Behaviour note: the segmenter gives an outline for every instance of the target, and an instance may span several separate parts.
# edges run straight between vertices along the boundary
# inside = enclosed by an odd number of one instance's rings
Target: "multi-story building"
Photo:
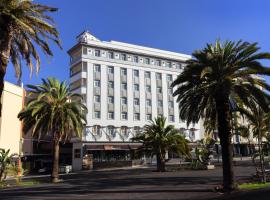
[[[139,144],[133,143],[131,139],[137,132],[142,130],[143,126],[156,117],[162,115],[166,117],[168,124],[173,124],[176,128],[181,129],[185,132],[187,137],[192,141],[198,140],[202,137],[199,124],[194,125],[187,128],[185,122],[179,120],[179,115],[178,106],[176,100],[172,95],[173,91],[171,84],[184,67],[184,61],[192,57],[191,56],[183,54],[151,48],[119,42],[113,41],[108,42],[99,40],[88,32],[85,31],[77,37],[77,43],[68,52],[70,56],[70,80],[72,92],[79,93],[83,96],[83,101],[88,108],[86,129],[81,141],[73,142],[73,152],[74,156],[73,165],[74,169],[80,168],[83,154],[93,154],[94,160],[101,161],[109,159],[129,159],[130,155],[130,150],[137,148]]]

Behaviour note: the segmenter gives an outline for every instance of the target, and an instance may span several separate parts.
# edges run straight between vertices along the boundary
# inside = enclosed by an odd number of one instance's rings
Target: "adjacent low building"
[[[83,156],[91,154],[95,162],[113,161],[120,160],[130,160],[132,155],[132,151],[140,145],[131,141],[131,138],[143,129],[144,125],[156,117],[162,115],[166,117],[168,123],[183,131],[190,142],[203,138],[199,123],[192,126],[187,127],[185,122],[179,120],[179,113],[176,98],[172,97],[173,91],[171,85],[172,81],[176,78],[185,66],[184,62],[192,57],[189,55],[156,49],[114,41],[101,41],[86,31],[77,36],[77,42],[68,52],[70,56],[70,80],[72,92],[81,94],[83,97],[83,101],[88,108],[86,128],[83,137],[73,143],[73,169],[80,169],[82,165],[82,160]]]

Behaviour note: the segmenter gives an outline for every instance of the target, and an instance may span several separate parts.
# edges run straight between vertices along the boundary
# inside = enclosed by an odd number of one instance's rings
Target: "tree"
[[[40,47],[45,54],[51,56],[53,55],[49,45],[49,41],[56,43],[60,47],[58,32],[53,24],[54,22],[52,18],[46,13],[58,11],[57,9],[36,3],[34,3],[30,0],[0,0],[0,75],[0,100],[4,86],[4,78],[9,61],[10,59],[15,69],[16,77],[20,80],[22,73],[21,64],[21,60],[24,60],[29,67],[32,75],[33,67],[33,59],[36,60],[36,70],[38,73],[40,66],[40,57],[34,45],[35,44]],[[2,104],[0,102],[0,117],[1,115],[1,108]]]
[[[142,148],[145,150],[149,150],[154,154],[156,155],[157,161],[157,171],[162,172],[166,171],[165,170],[165,160],[166,152],[169,152],[168,151],[177,153],[179,155],[184,155],[188,156],[189,154],[189,149],[187,141],[173,125],[167,125],[166,127],[166,118],[162,117],[158,117],[154,120],[151,121],[150,124],[145,125],[144,130],[144,132],[140,133],[132,139],[138,142],[142,142],[143,144]]]
[[[60,82],[54,78],[49,78],[46,80],[42,78],[42,84],[38,85],[29,85],[27,86],[30,92],[30,99],[26,107],[19,113],[18,117],[23,123],[23,130],[25,134],[31,131],[33,136],[39,139],[46,136],[51,136],[53,143],[53,159],[52,182],[58,182],[59,158],[59,143],[67,141],[76,136],[80,136],[86,121],[85,117],[86,107],[82,104],[80,95],[71,93],[65,83],[66,82]]]
[[[236,109],[240,104],[248,107],[248,100],[257,102],[264,110],[268,110],[268,105],[265,99],[269,99],[269,95],[260,88],[270,91],[270,86],[258,75],[270,75],[270,70],[259,62],[262,59],[270,59],[270,53],[258,53],[259,48],[256,43],[251,43],[239,41],[237,42],[227,41],[223,43],[216,41],[215,44],[207,44],[204,49],[195,51],[192,58],[186,62],[186,66],[183,71],[172,84],[172,88],[176,86],[173,96],[177,96],[177,102],[179,103],[180,117],[182,120],[186,120],[187,124],[198,122],[200,118],[215,120],[213,118],[217,119],[218,132],[222,148],[223,170],[223,186],[224,191],[229,191],[234,190],[237,186],[234,180],[234,175],[232,161],[232,146],[231,142],[232,130],[232,111]]]
[[[11,161],[11,158],[9,154],[10,150],[0,149],[0,182],[1,182],[6,178],[7,172],[7,168]]]

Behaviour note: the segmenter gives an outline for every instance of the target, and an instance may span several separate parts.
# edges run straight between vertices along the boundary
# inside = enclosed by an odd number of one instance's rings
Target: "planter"
[[[206,166],[207,170],[211,170],[215,169],[215,165],[208,165]]]

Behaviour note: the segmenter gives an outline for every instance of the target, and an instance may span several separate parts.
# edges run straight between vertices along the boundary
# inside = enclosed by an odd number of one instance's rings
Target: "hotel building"
[[[81,168],[82,162],[82,157],[86,154],[92,154],[95,162],[100,161],[130,159],[132,150],[136,149],[140,144],[132,142],[131,138],[135,136],[137,132],[142,131],[144,125],[156,117],[162,115],[167,118],[167,123],[173,125],[177,128],[182,130],[190,141],[194,141],[203,138],[200,123],[186,128],[186,122],[179,120],[179,113],[176,98],[172,97],[173,91],[171,84],[172,82],[182,70],[185,66],[184,62],[192,56],[183,54],[151,48],[135,45],[114,41],[101,41],[86,31],[77,36],[77,43],[68,52],[70,56],[70,82],[72,92],[81,94],[84,102],[88,108],[86,129],[80,141],[73,140],[73,166],[74,170]]]

